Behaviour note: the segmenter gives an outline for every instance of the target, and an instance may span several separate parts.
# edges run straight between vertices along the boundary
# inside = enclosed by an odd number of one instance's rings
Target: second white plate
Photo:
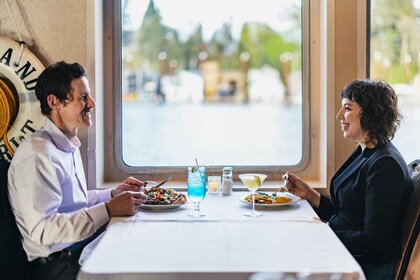
[[[290,193],[285,193],[285,195],[291,199],[291,201],[286,203],[267,204],[261,204],[255,203],[255,207],[282,207],[290,205],[295,203],[299,201],[301,198]],[[242,196],[238,199],[242,202],[249,205],[252,205],[252,202],[249,202],[244,199],[250,194],[247,194]]]

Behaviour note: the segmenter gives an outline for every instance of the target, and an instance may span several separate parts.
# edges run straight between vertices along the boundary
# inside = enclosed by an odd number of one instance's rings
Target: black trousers
[[[55,253],[46,258],[39,258],[35,260],[30,263],[32,270],[34,274],[34,279],[39,280],[75,280],[79,271],[80,267],[78,262],[81,252],[73,254],[66,249]]]
[[[76,280],[79,269],[80,271],[79,259],[84,247],[91,242],[103,232],[106,228],[107,224],[103,226],[90,237],[86,239],[76,243],[65,249],[61,251],[54,253],[47,257],[43,258],[38,258],[31,262],[30,261],[31,268],[34,274],[35,274],[33,279],[40,280]]]

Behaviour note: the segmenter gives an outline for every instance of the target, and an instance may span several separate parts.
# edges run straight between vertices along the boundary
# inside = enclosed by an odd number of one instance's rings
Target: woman
[[[328,221],[329,225],[347,248],[359,262],[365,273],[367,279],[393,279],[395,264],[400,255],[401,225],[403,213],[413,186],[405,161],[391,141],[397,129],[402,118],[397,106],[397,97],[391,86],[385,82],[372,80],[354,80],[341,91],[342,106],[336,117],[340,122],[344,137],[356,142],[357,147],[333,177],[330,184],[330,197],[323,196],[312,188],[300,178],[292,173],[288,173],[287,189],[292,193],[308,200],[322,220]]]

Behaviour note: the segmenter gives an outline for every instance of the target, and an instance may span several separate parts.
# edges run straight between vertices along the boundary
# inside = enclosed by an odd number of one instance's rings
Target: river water
[[[302,155],[302,114],[300,106],[287,106],[275,104],[257,104],[253,105],[239,104],[148,104],[132,102],[123,104],[123,134],[122,139],[123,159],[126,164],[132,166],[183,166],[192,164],[197,157],[203,165],[232,165],[236,166],[245,165],[292,165],[300,162]],[[420,105],[407,102],[400,107],[405,118],[400,127],[393,142],[399,149],[408,163],[415,159],[420,158]]]

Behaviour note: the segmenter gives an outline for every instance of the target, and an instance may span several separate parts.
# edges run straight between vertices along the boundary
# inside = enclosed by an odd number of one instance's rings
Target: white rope
[[[15,17],[10,6],[9,0],[6,0],[7,5],[13,21],[16,31],[17,34],[20,42],[22,42],[23,41],[19,31],[18,30],[16,22]]]
[[[23,50],[25,48],[27,48],[27,46],[25,42],[24,42],[20,33],[18,29],[15,17],[13,13],[10,5],[9,0],[6,0],[7,5],[11,16],[14,24],[14,26],[20,42],[20,49],[17,57],[13,64],[17,67],[18,66],[19,66],[21,58],[22,58]]]
[[[23,41],[20,42],[20,47],[18,55],[16,59],[13,64],[14,64],[14,66],[18,67],[20,63],[21,57],[22,59],[23,49],[26,48],[27,48],[27,46],[25,42]]]

